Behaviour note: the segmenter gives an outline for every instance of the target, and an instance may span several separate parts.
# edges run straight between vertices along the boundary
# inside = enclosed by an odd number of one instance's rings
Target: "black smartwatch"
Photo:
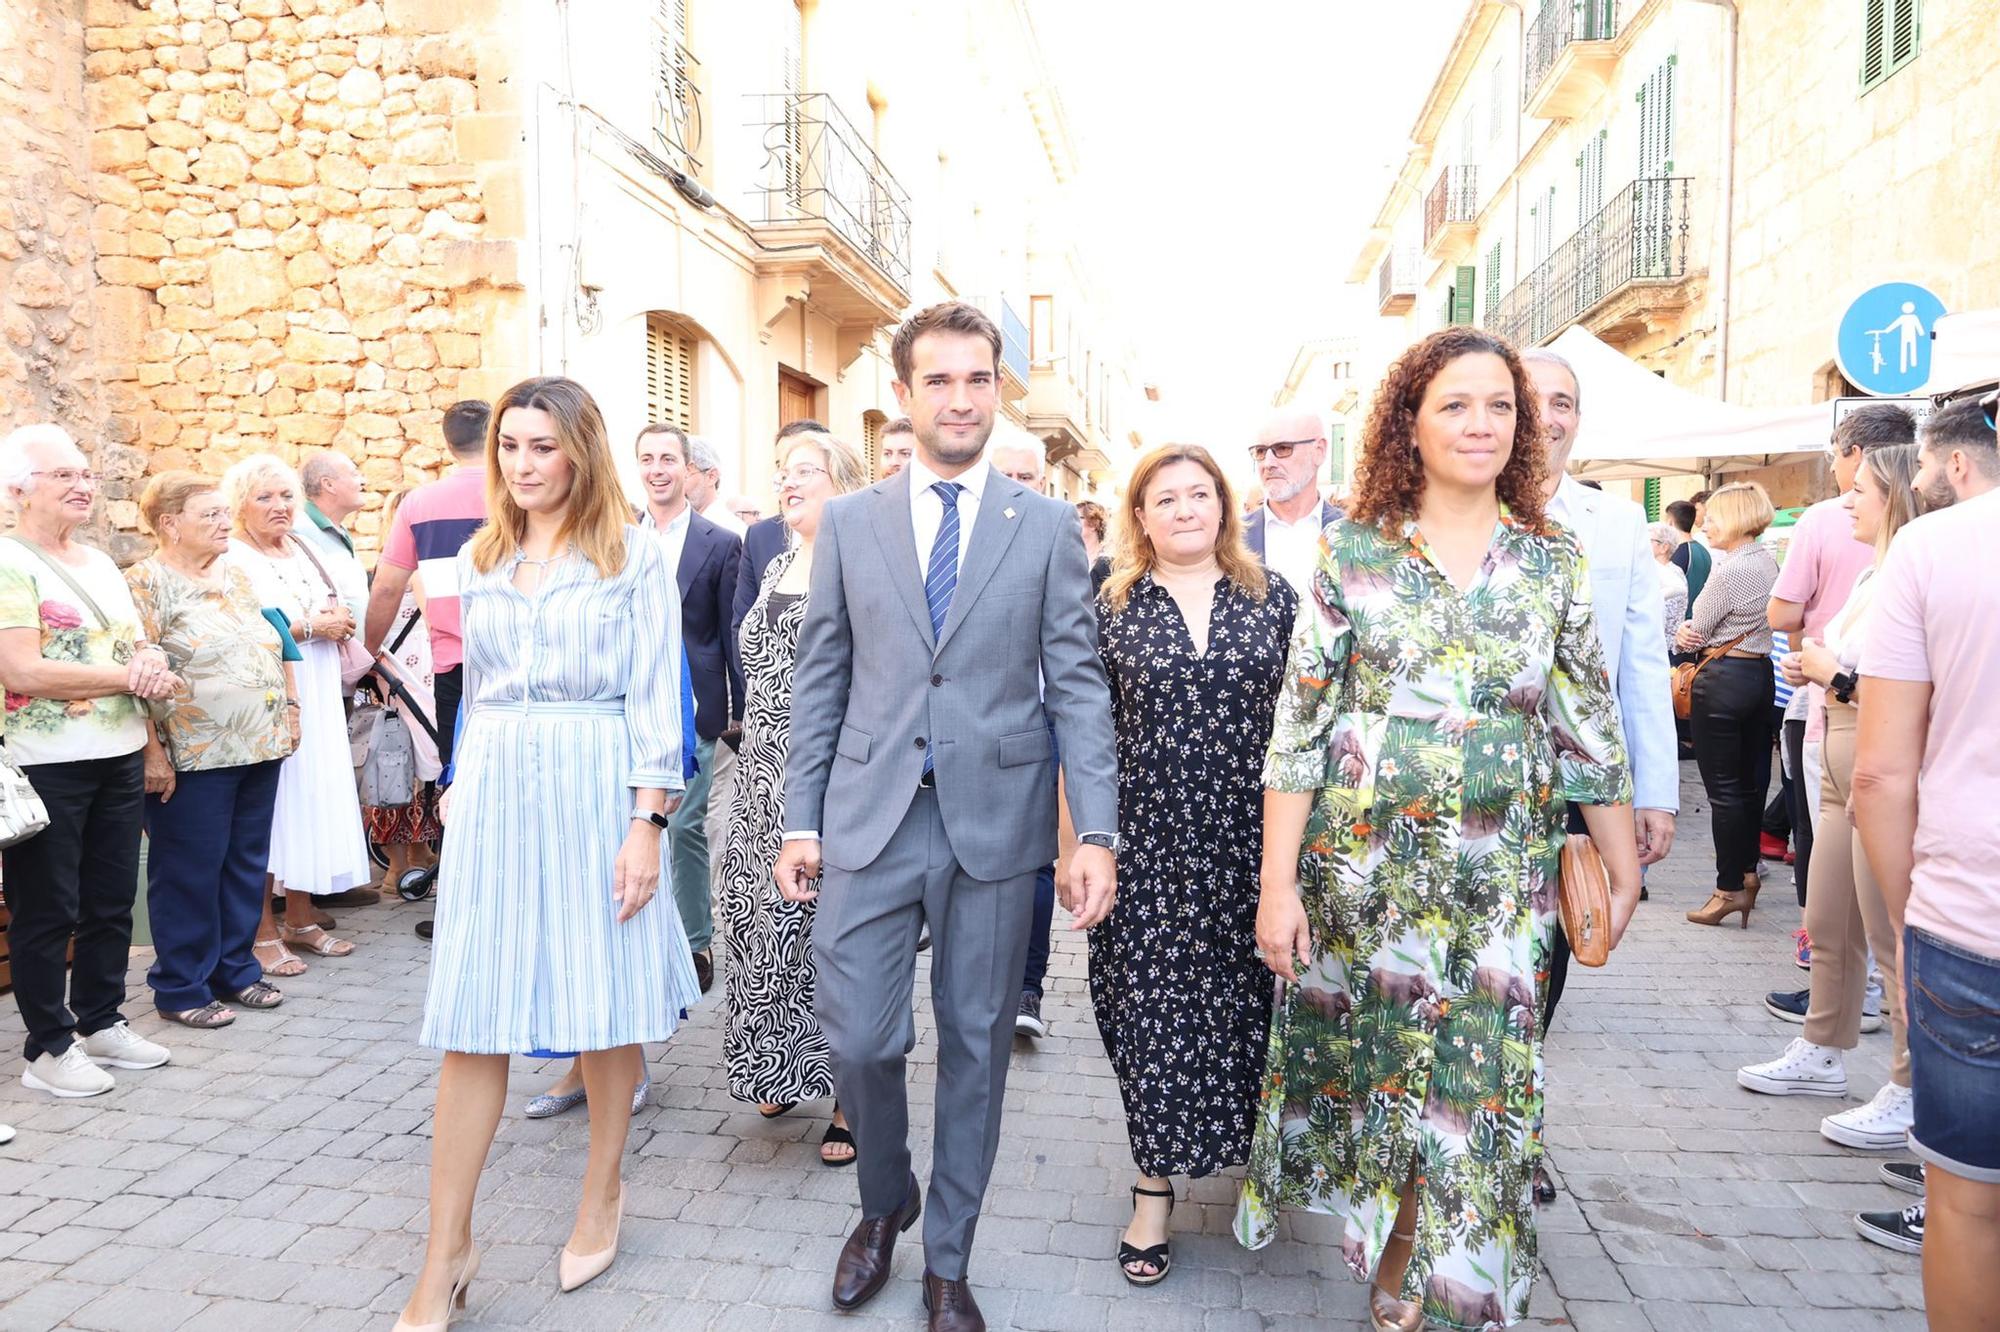
[[[1845,671],[1833,675],[1828,688],[1841,703],[1846,704],[1852,703],[1852,697],[1858,686],[1858,674],[1853,671]]]
[[[669,817],[663,813],[643,809],[635,807],[630,816],[633,821],[646,821],[663,830],[669,829],[670,824]]]

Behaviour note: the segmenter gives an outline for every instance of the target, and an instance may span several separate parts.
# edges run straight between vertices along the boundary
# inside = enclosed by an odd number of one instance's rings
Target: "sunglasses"
[[[1290,458],[1294,451],[1298,448],[1310,445],[1318,441],[1312,439],[1283,441],[1267,445],[1251,446],[1250,451],[1254,462],[1261,464],[1267,455],[1283,460]]]

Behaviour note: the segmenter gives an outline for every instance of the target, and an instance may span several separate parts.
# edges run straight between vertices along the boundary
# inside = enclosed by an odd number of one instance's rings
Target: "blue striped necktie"
[[[938,496],[943,506],[941,523],[929,557],[925,586],[927,604],[935,640],[940,637],[955,591],[958,574],[961,522],[957,504],[958,493],[964,488],[957,482],[940,481],[929,487]],[[923,770],[927,775],[933,770],[935,744],[925,750]]]

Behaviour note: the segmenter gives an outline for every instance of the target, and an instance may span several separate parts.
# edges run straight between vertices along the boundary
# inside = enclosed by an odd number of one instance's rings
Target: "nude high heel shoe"
[[[1425,1322],[1421,1305],[1400,1299],[1377,1283],[1371,1282],[1369,1290],[1369,1315],[1372,1328],[1377,1332],[1420,1332]],[[1393,1233],[1393,1237],[1414,1244],[1414,1233]]]
[[[1718,926],[1732,914],[1741,912],[1741,927],[1747,929],[1749,917],[1754,904],[1754,892],[1749,890],[1727,891],[1717,888],[1704,906],[1686,913],[1686,920],[1701,925]]]
[[[610,1245],[590,1255],[576,1255],[566,1245],[560,1252],[558,1269],[560,1290],[565,1293],[573,1291],[602,1275],[611,1265],[617,1253],[619,1231],[622,1227],[623,1195],[621,1187],[615,1211],[613,1236]]]
[[[466,1259],[459,1275],[455,1281],[447,1305],[446,1317],[440,1321],[415,1325],[400,1317],[396,1323],[393,1332],[443,1332],[449,1325],[457,1310],[464,1308],[470,1283],[479,1268],[480,1256],[476,1249],[469,1248]]]

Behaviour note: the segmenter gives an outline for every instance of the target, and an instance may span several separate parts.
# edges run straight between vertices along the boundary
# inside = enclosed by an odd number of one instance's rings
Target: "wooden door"
[[[815,386],[809,380],[781,368],[779,372],[778,399],[780,428],[799,420],[812,418],[814,414]]]

